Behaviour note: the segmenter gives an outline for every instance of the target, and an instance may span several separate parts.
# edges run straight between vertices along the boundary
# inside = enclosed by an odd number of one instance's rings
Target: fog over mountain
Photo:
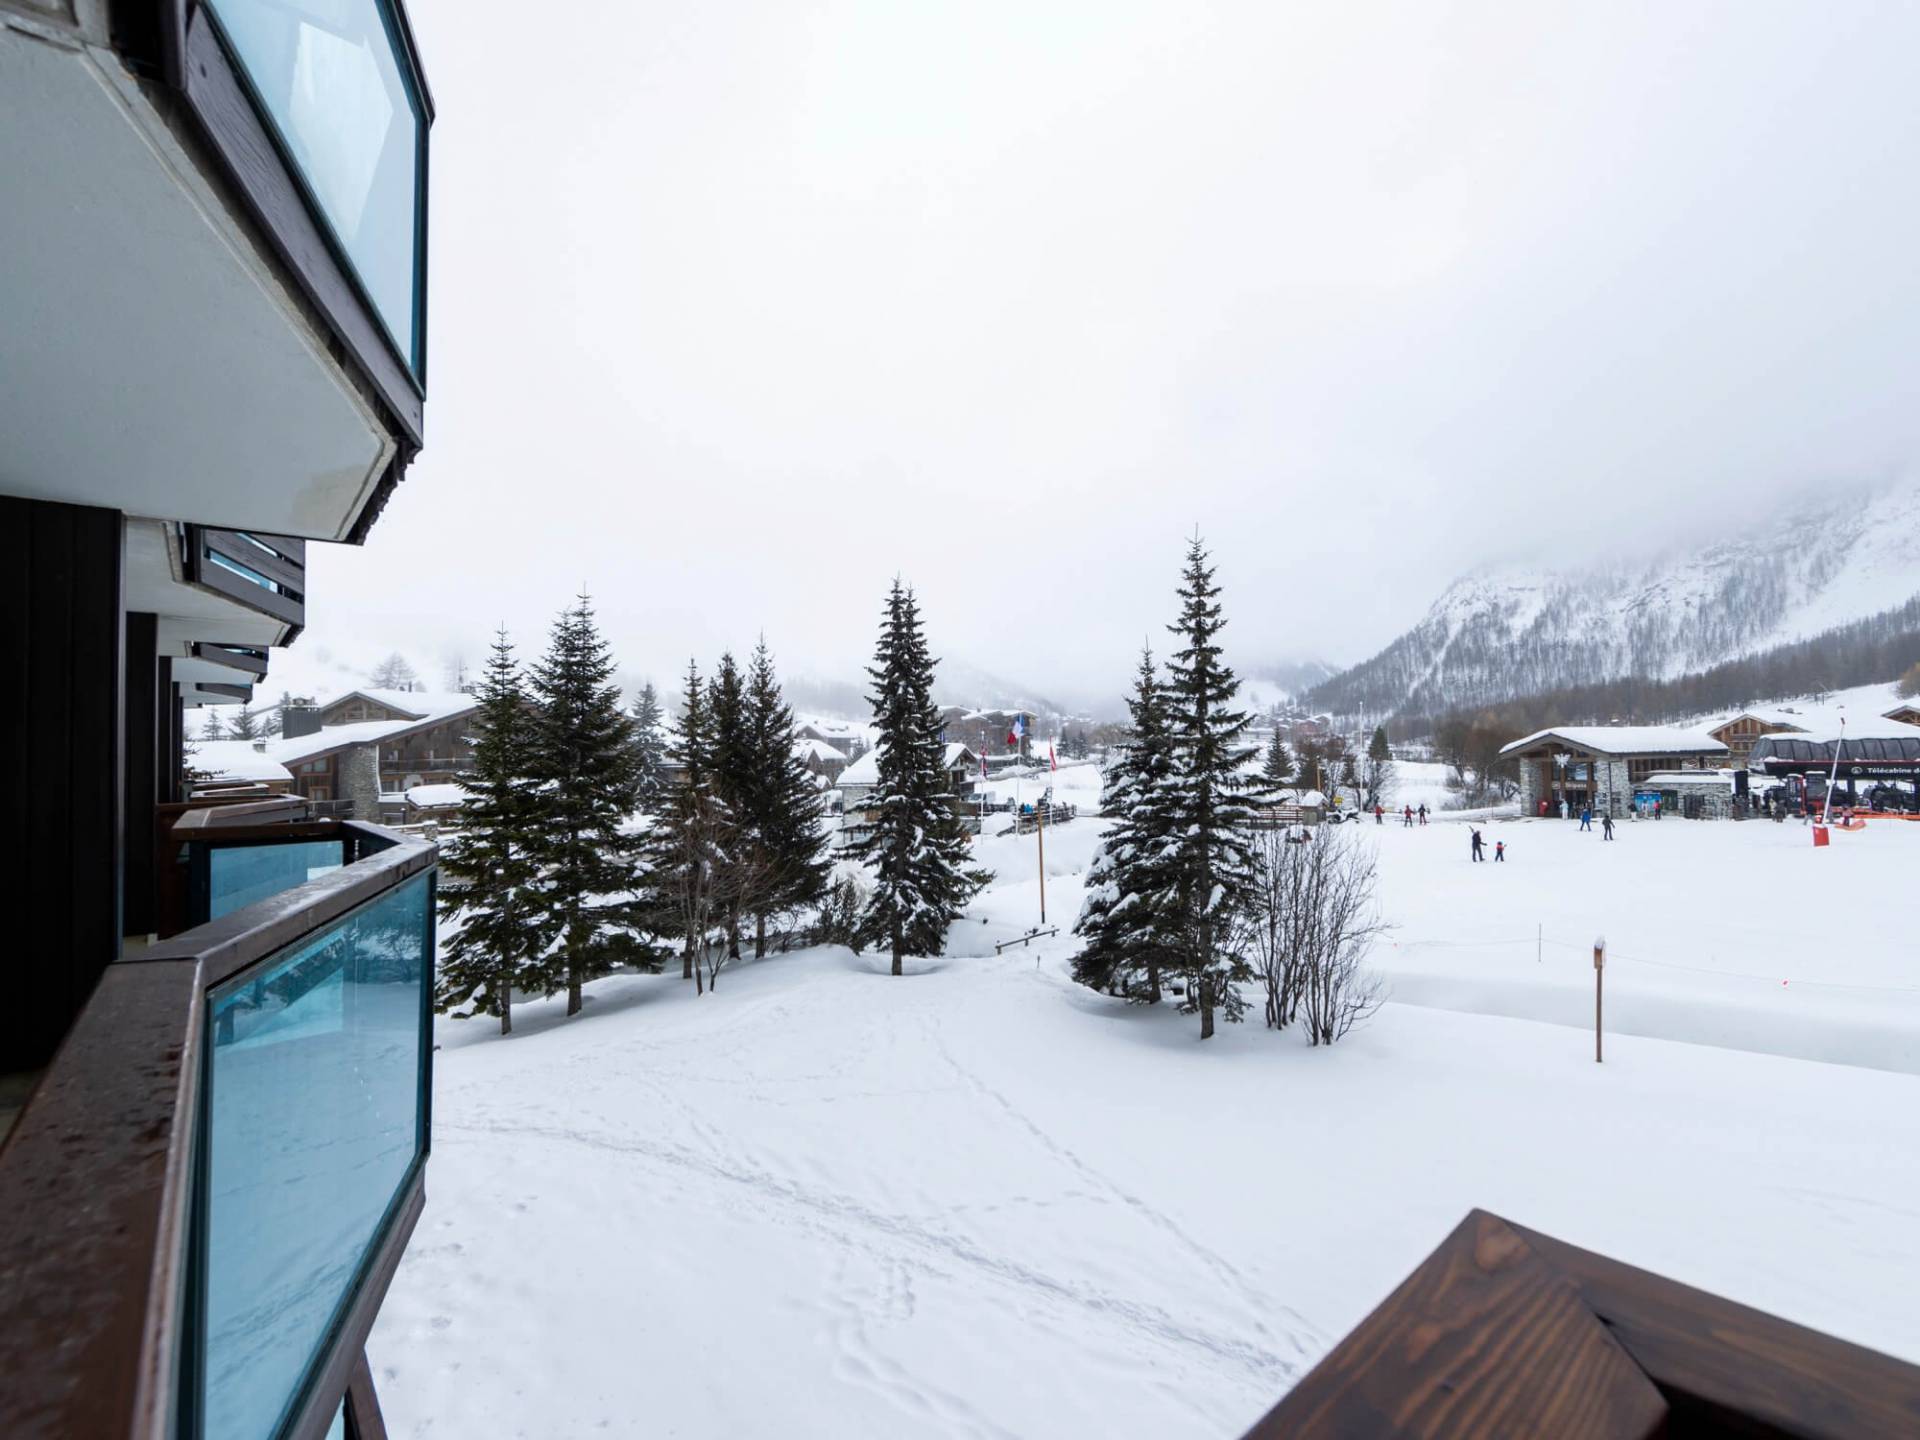
[[[1350,716],[1426,714],[1625,675],[1670,678],[1890,609],[1920,592],[1915,546],[1920,530],[1920,482],[1848,489],[1789,503],[1767,514],[1731,516],[1722,539],[1668,543],[1646,555],[1589,562],[1559,569],[1514,564],[1477,569],[1448,586],[1418,623],[1364,662],[1309,691],[1306,702]]]

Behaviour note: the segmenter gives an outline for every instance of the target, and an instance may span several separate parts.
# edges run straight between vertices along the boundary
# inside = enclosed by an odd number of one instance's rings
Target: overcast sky
[[[1361,658],[1414,620],[1459,570],[1491,558],[1651,542],[1795,487],[1905,474],[1919,452],[1920,6],[1903,3],[1476,5],[1018,3],[576,3],[560,13],[505,0],[410,0],[434,91],[429,442],[364,549],[316,553],[307,661],[393,649],[478,657],[498,621],[531,647],[577,587],[591,589],[625,668],[666,678],[764,630],[788,671],[851,675],[869,652],[885,584],[897,571],[919,588],[936,651],[1068,696],[1120,691],[1141,638],[1169,618],[1182,540],[1197,524],[1217,552],[1237,659]]]

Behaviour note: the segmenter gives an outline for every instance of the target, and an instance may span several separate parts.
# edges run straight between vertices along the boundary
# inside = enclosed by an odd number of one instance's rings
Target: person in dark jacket
[[[1477,827],[1471,830],[1471,857],[1474,862],[1480,862],[1484,860],[1484,841],[1481,832]]]
[[[1614,823],[1610,812],[1602,814],[1602,828],[1603,840],[1610,841],[1614,839]]]

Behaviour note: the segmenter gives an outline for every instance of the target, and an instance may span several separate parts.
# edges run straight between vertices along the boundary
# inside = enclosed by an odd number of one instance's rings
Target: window
[[[325,4],[291,5],[278,0],[208,0],[227,49],[247,78],[259,108],[305,185],[316,209],[401,357],[416,378],[424,377],[424,201],[427,125],[425,109],[390,6],[385,0],[330,0]]]

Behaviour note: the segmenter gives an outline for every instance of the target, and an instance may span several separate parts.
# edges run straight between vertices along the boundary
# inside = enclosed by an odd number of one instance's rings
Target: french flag
[[[1025,734],[1024,716],[1016,716],[1008,735],[1007,744],[1018,748]]]

